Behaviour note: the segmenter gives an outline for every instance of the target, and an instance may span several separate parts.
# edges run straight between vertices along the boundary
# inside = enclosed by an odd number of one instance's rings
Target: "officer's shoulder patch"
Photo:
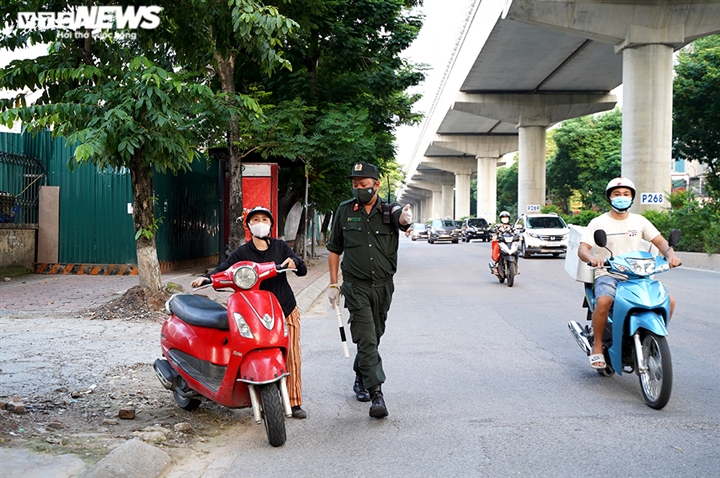
[[[402,206],[396,205],[392,207],[391,212],[392,213],[394,213],[399,210],[403,208],[400,207]]]

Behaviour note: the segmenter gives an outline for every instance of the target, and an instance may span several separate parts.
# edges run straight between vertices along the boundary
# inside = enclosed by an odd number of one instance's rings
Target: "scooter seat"
[[[170,310],[180,319],[186,323],[192,325],[223,330],[229,330],[227,309],[222,305],[204,296],[185,294],[174,296],[170,303]]]

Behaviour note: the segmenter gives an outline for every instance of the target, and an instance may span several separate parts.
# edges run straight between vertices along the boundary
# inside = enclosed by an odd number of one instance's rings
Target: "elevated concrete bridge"
[[[399,202],[412,204],[417,219],[464,217],[470,214],[470,177],[478,178],[477,215],[496,222],[496,168],[504,154],[518,150],[518,212],[535,211],[545,203],[545,129],[560,121],[613,109],[617,100],[610,92],[622,83],[623,87],[622,174],[634,180],[639,193],[662,193],[670,190],[672,165],[671,148],[673,52],[697,38],[720,32],[720,0],[477,0],[432,108],[424,123],[409,166],[408,184],[398,192]],[[641,204],[639,196],[632,209],[636,212],[654,206]]]

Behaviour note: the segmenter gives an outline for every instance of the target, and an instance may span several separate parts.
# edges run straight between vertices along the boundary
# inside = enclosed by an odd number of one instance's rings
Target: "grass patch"
[[[33,269],[22,266],[2,266],[0,269],[0,278],[9,277],[17,277],[29,274],[33,272]]]

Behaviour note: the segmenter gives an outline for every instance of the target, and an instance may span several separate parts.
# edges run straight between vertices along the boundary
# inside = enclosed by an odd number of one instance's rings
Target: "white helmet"
[[[605,196],[609,203],[610,201],[610,194],[614,189],[622,187],[630,189],[633,201],[634,201],[636,194],[636,190],[634,184],[629,178],[618,177],[613,179],[607,184],[606,189]]]

